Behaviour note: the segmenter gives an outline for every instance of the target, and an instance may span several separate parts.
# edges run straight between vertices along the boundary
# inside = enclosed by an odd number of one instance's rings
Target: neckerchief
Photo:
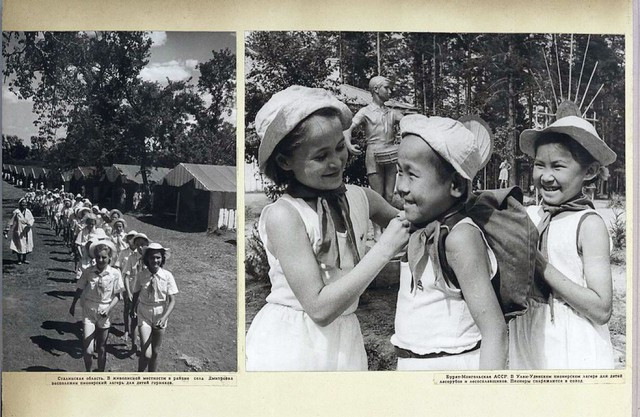
[[[346,196],[346,186],[343,184],[338,188],[331,190],[319,190],[306,186],[295,180],[293,180],[289,185],[286,192],[294,198],[311,199],[317,199],[317,205],[316,209],[318,216],[321,232],[321,243],[317,255],[318,262],[328,268],[334,267],[341,268],[340,254],[338,248],[335,225],[331,213],[331,208],[336,213],[340,215],[344,223],[347,234],[347,242],[351,248],[354,256],[355,263],[359,262],[360,258],[356,242],[354,229],[351,221],[349,205]]]
[[[426,225],[412,225],[415,231],[411,234],[408,245],[407,252],[408,262],[412,277],[411,293],[415,295],[418,289],[422,289],[421,279],[429,259],[431,258],[436,282],[444,279],[444,276],[439,258],[437,245],[440,237],[440,233],[442,225],[446,220],[459,213],[463,210],[464,204],[459,204],[446,213],[446,214]]]
[[[539,232],[539,249],[546,259],[548,259],[548,231],[550,223],[553,217],[563,212],[570,211],[580,211],[594,208],[592,201],[581,193],[558,206],[550,205],[543,203],[542,207],[544,214],[537,227]],[[548,302],[550,309],[551,320],[553,323],[554,317],[553,298],[553,293],[544,279],[536,274],[534,291],[537,289],[543,292],[549,291]]]
[[[154,297],[155,299],[155,291],[157,287],[157,282],[158,276],[157,278],[157,273],[153,273],[155,274],[151,274],[149,285],[147,288],[149,295]]]
[[[94,271],[97,277],[98,277],[97,286],[98,292],[101,297],[105,294],[107,288],[104,281],[104,277],[109,275],[109,272],[106,267],[103,271],[99,271],[96,266],[94,270]]]

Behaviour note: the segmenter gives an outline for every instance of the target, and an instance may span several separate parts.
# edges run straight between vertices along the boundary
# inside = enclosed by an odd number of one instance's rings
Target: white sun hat
[[[520,136],[519,141],[520,148],[522,152],[532,157],[535,157],[535,142],[542,136],[548,133],[555,133],[564,134],[570,137],[577,142],[597,161],[604,166],[609,165],[615,161],[617,157],[616,153],[601,139],[593,125],[581,117],[570,115],[559,119],[544,129],[528,129],[523,131]]]

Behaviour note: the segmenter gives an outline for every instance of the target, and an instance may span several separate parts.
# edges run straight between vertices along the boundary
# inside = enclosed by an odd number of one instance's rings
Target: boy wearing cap
[[[351,125],[344,133],[348,150],[353,154],[359,155],[363,152],[358,145],[352,145],[351,140],[352,130],[358,126],[364,125],[366,140],[365,162],[366,170],[371,188],[391,203],[393,196],[395,183],[396,169],[395,164],[381,164],[376,162],[375,155],[376,151],[385,149],[394,144],[395,136],[395,126],[403,117],[401,113],[386,106],[385,102],[389,100],[392,91],[390,79],[380,76],[374,76],[369,83],[369,89],[372,95],[373,102],[359,110],[353,118]]]
[[[399,148],[397,191],[403,200],[406,217],[417,229],[410,238],[407,254],[408,264],[402,264],[394,333],[391,339],[398,355],[398,370],[502,369],[506,368],[507,348],[507,327],[491,281],[497,270],[497,261],[481,230],[464,212],[464,204],[471,190],[471,180],[488,159],[491,147],[489,142],[475,136],[459,122],[447,118],[410,115],[400,121],[402,140]],[[445,242],[445,252],[448,262],[459,282],[459,288],[444,278],[437,250],[441,226],[444,222],[452,226]]]

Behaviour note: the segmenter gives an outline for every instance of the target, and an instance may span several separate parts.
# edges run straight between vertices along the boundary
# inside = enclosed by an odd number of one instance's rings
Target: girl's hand
[[[363,152],[359,145],[353,145],[349,143],[345,142],[347,148],[350,153],[354,155],[359,155],[363,153]]]
[[[166,328],[167,322],[167,318],[160,318],[156,323],[156,327],[160,329],[162,329]]]
[[[405,248],[409,240],[410,235],[409,231],[410,223],[404,216],[404,212],[400,212],[395,218],[391,220],[378,241],[377,245],[381,245],[390,252],[390,258]]]
[[[107,308],[99,308],[98,311],[99,315],[103,316],[104,317],[108,315],[109,309]]]

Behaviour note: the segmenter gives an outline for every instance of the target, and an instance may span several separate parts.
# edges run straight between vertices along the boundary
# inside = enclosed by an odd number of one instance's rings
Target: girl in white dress
[[[287,187],[285,194],[274,203],[265,207],[259,221],[259,232],[268,256],[272,288],[266,304],[254,319],[248,331],[246,340],[247,370],[297,371],[314,370],[320,371],[367,370],[367,359],[359,323],[354,313],[360,296],[386,263],[406,245],[409,235],[409,223],[398,215],[398,211],[372,190],[343,184],[343,174],[348,154],[342,131],[351,125],[351,111],[324,89],[293,86],[274,95],[256,115],[256,130],[261,140],[258,157],[261,170],[277,184]],[[369,218],[387,228],[376,245],[365,255],[367,227]]]
[[[607,228],[603,220],[593,208],[592,202],[581,193],[584,183],[594,181],[603,167],[615,161],[616,155],[600,138],[590,123],[576,116],[568,116],[559,119],[544,130],[525,130],[520,137],[520,146],[523,152],[535,158],[533,172],[534,182],[543,200],[542,206],[528,207],[530,216],[540,231],[540,243],[536,268],[539,278],[536,282],[534,298],[528,312],[510,322],[510,344],[509,361],[511,369],[613,369],[613,351],[607,324],[612,313],[612,281],[610,265],[610,241]]]

